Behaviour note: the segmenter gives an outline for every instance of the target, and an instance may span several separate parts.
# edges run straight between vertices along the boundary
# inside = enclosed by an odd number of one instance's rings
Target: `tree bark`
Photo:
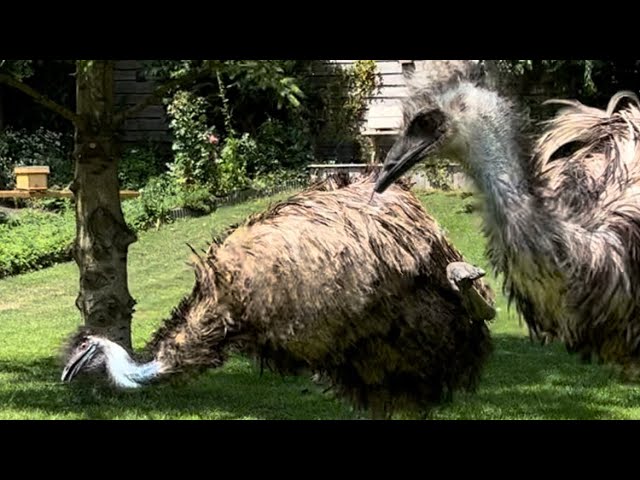
[[[3,85],[0,85],[0,131],[4,129],[4,114],[3,89]]]
[[[128,246],[137,240],[136,235],[126,225],[121,207],[118,178],[119,145],[113,120],[114,102],[113,61],[94,60],[90,61],[78,61],[77,82],[77,114],[80,121],[76,122],[74,159],[75,163],[75,173],[71,188],[75,195],[77,228],[74,249],[74,257],[80,272],[80,288],[76,303],[81,313],[85,325],[103,330],[105,335],[127,349],[131,350],[131,321],[135,303],[128,289],[127,268]]]

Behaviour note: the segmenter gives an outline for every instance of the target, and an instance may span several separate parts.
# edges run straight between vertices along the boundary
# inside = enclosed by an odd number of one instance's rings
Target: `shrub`
[[[260,154],[258,146],[255,140],[249,134],[245,133],[238,137],[233,136],[227,137],[221,150],[217,165],[218,175],[216,193],[219,196],[227,195],[235,190],[245,188],[249,183],[246,173],[246,165],[249,163],[255,163]]]
[[[217,138],[207,124],[206,110],[207,104],[204,99],[188,91],[178,91],[170,101],[167,110],[170,120],[170,127],[173,133],[174,141],[172,148],[175,157],[170,167],[170,172],[180,186],[204,185],[214,187],[216,176],[216,152]]]
[[[271,172],[278,174],[282,169],[287,170],[304,167],[313,160],[313,149],[308,131],[301,122],[291,123],[286,123],[280,120],[270,118],[259,127],[256,138],[257,154],[247,158],[246,171],[251,177]]]
[[[72,209],[73,207],[73,203],[71,199],[67,198],[36,198],[34,199],[29,199],[25,201],[27,207],[34,209],[57,213]]]
[[[213,211],[215,204],[215,199],[208,188],[196,185],[188,187],[178,185],[175,179],[172,175],[165,173],[150,179],[146,186],[140,190],[141,194],[139,198],[126,201],[122,205],[124,215],[127,222],[134,230],[139,231],[163,223],[170,223],[173,218],[172,211],[178,208],[187,208],[195,212],[205,214]]]
[[[214,210],[215,204],[215,198],[207,188],[195,186],[190,188],[181,188],[178,193],[176,206],[185,208],[201,214],[207,214]]]
[[[75,216],[72,210],[68,209],[57,214],[35,210],[28,210],[4,224],[0,224],[0,277],[18,273],[33,269],[45,267],[54,263],[71,259],[72,244],[75,236]]]
[[[308,180],[306,173],[295,170],[278,170],[256,176],[251,182],[251,188],[256,191],[262,194],[270,194],[279,191],[288,187],[293,188],[299,188],[305,186]]]
[[[165,156],[156,145],[150,143],[146,146],[138,146],[127,148],[124,152],[120,161],[118,173],[121,188],[137,190],[143,187],[149,179],[162,173],[166,170],[165,161]]]
[[[137,199],[123,203],[123,208],[127,222],[136,230],[140,230],[159,223],[171,221],[171,211],[178,206],[178,187],[174,178],[169,174],[166,173],[161,175],[151,178],[145,187],[140,190],[141,196]]]

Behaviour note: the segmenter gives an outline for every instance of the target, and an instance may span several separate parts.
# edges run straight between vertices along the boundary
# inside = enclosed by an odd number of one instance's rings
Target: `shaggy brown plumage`
[[[223,365],[230,347],[256,357],[269,367],[284,373],[317,372],[357,406],[388,413],[395,408],[424,409],[449,397],[454,390],[475,388],[492,345],[485,319],[469,313],[447,277],[447,265],[463,260],[461,254],[448,243],[442,231],[405,185],[393,185],[386,196],[369,199],[375,177],[375,173],[349,185],[326,181],[252,217],[210,247],[204,256],[195,258],[196,285],[151,340],[146,349],[164,374]],[[478,278],[471,288],[489,303],[494,302],[491,290]],[[74,339],[76,346],[84,335]]]
[[[469,82],[457,80],[419,88],[405,104],[403,133],[385,161],[384,172],[376,188],[379,192],[425,156],[443,154],[460,161],[484,196],[484,230],[488,240],[488,254],[495,271],[504,274],[506,292],[515,303],[534,336],[546,340],[560,338],[570,351],[580,352],[586,360],[593,354],[606,362],[620,364],[632,372],[640,363],[640,108],[635,95],[622,92],[613,97],[605,110],[592,108],[573,101],[554,101],[566,105],[547,126],[532,149],[527,148],[518,112],[513,103],[495,92]]]

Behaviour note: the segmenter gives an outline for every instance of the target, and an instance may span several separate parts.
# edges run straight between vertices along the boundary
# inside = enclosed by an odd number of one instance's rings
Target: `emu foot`
[[[483,297],[480,294],[473,286],[473,281],[483,277],[487,273],[482,269],[474,266],[465,262],[451,262],[446,269],[447,277],[453,290],[459,294],[463,304],[466,309],[473,318],[479,320],[490,320],[494,318],[496,314],[494,306]]]

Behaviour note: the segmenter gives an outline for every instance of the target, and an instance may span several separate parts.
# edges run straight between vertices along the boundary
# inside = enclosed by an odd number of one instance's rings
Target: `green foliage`
[[[281,191],[285,187],[289,186],[292,188],[303,188],[308,180],[308,176],[305,171],[295,170],[272,170],[267,173],[263,173],[258,175],[251,180],[251,189],[258,192],[269,194],[272,192]]]
[[[75,219],[74,212],[70,209],[66,209],[60,213],[52,213],[35,210],[26,210],[17,217],[4,224],[0,224],[0,277],[50,265],[57,262],[70,259],[71,247],[75,234]]]
[[[289,61],[239,60],[225,62],[225,72],[231,81],[230,87],[237,87],[243,90],[244,95],[268,94],[273,95],[277,98],[276,103],[277,108],[281,109],[286,104],[295,108],[300,107],[300,100],[304,98],[304,94],[297,84],[297,79],[287,73],[287,68],[293,63]]]
[[[35,198],[26,200],[26,204],[28,208],[45,211],[57,213],[68,211],[73,209],[73,204],[71,199],[67,198]]]
[[[140,190],[140,197],[123,203],[123,213],[128,224],[135,230],[142,230],[154,225],[171,221],[171,211],[179,206],[178,196],[179,188],[174,177],[169,174],[163,174],[150,179],[145,187]]]
[[[253,151],[248,140],[242,140],[242,134],[248,134],[257,146],[257,155],[244,152],[235,165],[229,163],[233,155],[226,152],[221,169],[240,173],[244,162],[246,174],[249,178],[274,170],[301,168],[314,158],[314,151],[317,146],[337,142],[357,145],[360,159],[368,159],[371,150],[360,137],[359,130],[370,98],[380,83],[375,62],[371,60],[359,61],[347,69],[324,60],[269,60],[197,61],[176,60],[147,62],[147,76],[163,79],[188,78],[199,71],[204,75],[183,87],[192,94],[190,107],[199,112],[206,108],[206,119],[198,115],[183,115],[188,121],[183,122],[183,131],[197,132],[209,129],[220,133],[220,138],[237,137],[228,147],[232,153],[238,150]],[[196,146],[190,158],[201,158],[201,153]],[[171,94],[179,100],[184,94],[175,91]],[[177,151],[184,149],[178,140]],[[216,179],[220,172],[210,173]],[[218,193],[226,191],[224,185]],[[244,142],[244,147],[237,145]]]
[[[210,213],[215,208],[215,199],[208,188],[197,185],[185,186],[177,183],[175,177],[167,173],[150,178],[145,187],[140,190],[141,197],[124,202],[122,206],[125,219],[130,226],[136,231],[142,230],[165,223],[170,223],[173,219],[173,211],[179,208],[186,208],[194,212],[202,214]]]
[[[162,173],[167,168],[164,164],[164,156],[152,142],[146,147],[137,146],[126,149],[120,161],[118,175],[121,188],[138,190],[143,187],[149,179]]]
[[[256,155],[247,159],[246,167],[247,173],[250,177],[271,172],[277,172],[283,169],[301,169],[313,160],[312,146],[308,129],[304,124],[300,123],[291,125],[277,119],[269,118],[259,128],[255,137],[256,149]]]
[[[9,74],[20,80],[21,79],[31,76],[33,73],[33,60],[0,60],[0,73],[4,73]]]
[[[207,214],[214,210],[215,204],[215,198],[207,188],[199,186],[195,186],[185,189],[179,189],[177,197],[177,206],[191,210],[200,214]]]
[[[73,141],[70,135],[66,135],[40,127],[34,131],[7,129],[0,133],[0,188],[11,189],[15,184],[14,166],[46,165],[50,167],[49,187],[57,186],[64,187],[73,179],[73,164],[72,155]]]
[[[206,100],[188,91],[178,91],[170,101],[167,110],[170,120],[170,127],[174,136],[173,150],[174,154],[174,160],[170,167],[171,174],[179,185],[186,187],[197,185],[207,186],[214,189],[216,178],[216,148],[217,138],[213,133],[213,129],[207,125],[206,106]]]
[[[237,189],[241,189],[249,183],[246,174],[246,165],[249,163],[256,163],[259,153],[258,147],[255,140],[246,133],[238,137],[231,136],[226,139],[220,153],[218,168],[218,187],[216,191],[218,196],[224,196]]]
[[[350,68],[339,67],[333,64],[315,65],[314,69],[321,68],[316,74],[309,77],[306,87],[314,92],[313,102],[308,105],[308,112],[312,132],[323,140],[356,140],[368,105],[368,98],[374,94],[379,87],[380,81],[375,61],[371,60],[356,61]],[[316,112],[320,114],[314,118]]]
[[[353,133],[359,133],[353,130],[359,128],[366,112],[368,105],[368,100],[375,92],[379,86],[380,78],[377,72],[376,62],[373,60],[357,60],[347,72],[347,76],[349,84],[349,95],[348,100],[345,106],[347,111],[351,114],[356,121],[346,122],[351,128]]]
[[[495,63],[499,72],[508,82],[516,83],[519,89],[527,91],[531,85],[544,90],[548,96],[561,96],[579,99],[586,102],[600,104],[604,102],[614,93],[619,90],[624,89],[637,91],[640,86],[640,61],[635,60],[498,60]]]
[[[452,189],[449,179],[449,175],[448,170],[446,164],[447,161],[441,160],[436,163],[429,166],[425,168],[425,171],[430,184],[432,188],[444,191],[448,191]]]

